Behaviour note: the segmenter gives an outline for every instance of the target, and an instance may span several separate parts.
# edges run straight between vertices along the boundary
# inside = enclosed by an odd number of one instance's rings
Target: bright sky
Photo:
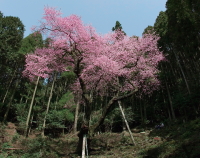
[[[25,37],[31,33],[32,33],[31,28],[33,26],[37,26],[42,17],[44,12],[43,9],[45,6],[54,7],[61,11],[64,17],[73,14],[80,16],[85,24],[90,24],[95,28],[98,33],[104,34],[110,32],[112,28],[117,20],[122,24],[123,29],[127,35],[132,36],[132,35],[141,36],[145,28],[149,25],[153,25],[160,11],[165,11],[165,5],[167,0],[0,0],[0,11],[6,16],[14,16],[19,17],[25,26],[26,30],[25,33]]]

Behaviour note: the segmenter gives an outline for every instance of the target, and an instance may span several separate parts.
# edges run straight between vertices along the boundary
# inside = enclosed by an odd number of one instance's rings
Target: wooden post
[[[133,137],[132,133],[130,129],[127,121],[125,117],[125,115],[122,108],[121,103],[121,101],[118,101],[118,104],[121,112],[126,125],[129,133],[131,137],[133,144],[136,145],[136,144]]]
[[[85,153],[86,147],[85,149],[86,145],[86,138],[87,140],[86,135],[85,133],[83,136],[82,152],[82,158],[85,158]]]

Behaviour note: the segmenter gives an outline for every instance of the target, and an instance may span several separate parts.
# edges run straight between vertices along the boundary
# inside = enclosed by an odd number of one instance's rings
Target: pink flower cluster
[[[67,66],[71,66],[75,70],[79,70],[77,75],[84,83],[86,90],[95,92],[99,94],[104,94],[108,92],[114,92],[119,91],[123,92],[130,91],[140,88],[146,93],[149,93],[154,90],[159,86],[159,82],[157,78],[158,68],[157,70],[158,63],[164,59],[162,52],[160,52],[157,46],[158,36],[151,34],[145,35],[140,38],[135,38],[126,36],[118,31],[104,35],[97,34],[92,26],[83,24],[80,17],[73,15],[66,17],[62,17],[60,12],[52,8],[45,8],[44,20],[39,27],[35,29],[48,35],[52,40],[51,48],[37,49],[34,54],[27,55],[26,64],[26,69],[23,74],[30,77],[39,76],[46,78],[54,71],[60,71],[58,72],[66,71]],[[81,90],[80,84],[76,84],[75,90]]]

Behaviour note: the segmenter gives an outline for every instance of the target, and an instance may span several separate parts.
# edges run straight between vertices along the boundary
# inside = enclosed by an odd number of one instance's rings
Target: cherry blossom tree
[[[157,78],[158,71],[157,66],[160,61],[164,60],[164,56],[159,50],[157,46],[157,40],[159,39],[156,35],[150,34],[144,35],[140,38],[132,38],[124,35],[124,34],[117,31],[104,35],[98,34],[92,26],[86,25],[82,22],[80,17],[73,15],[66,17],[62,17],[62,13],[53,8],[44,8],[45,12],[40,26],[33,29],[42,32],[52,40],[51,47],[36,50],[35,53],[27,56],[26,65],[26,70],[24,71],[24,75],[34,79],[34,76],[39,76],[45,78],[54,71],[71,71],[66,68],[71,67],[73,72],[76,74],[77,80],[71,89],[77,93],[81,93],[85,106],[86,111],[84,124],[88,126],[92,110],[91,107],[94,95],[109,96],[110,99],[102,110],[102,114],[97,123],[88,128],[91,135],[103,122],[107,114],[115,102],[119,101],[132,95],[139,90],[143,93],[150,93],[159,87],[159,82]]]
[[[38,76],[44,78],[48,78],[54,71],[59,72],[66,71],[66,67],[65,58],[62,50],[55,49],[51,48],[37,48],[34,53],[26,55],[26,68],[24,72],[23,70],[23,75],[31,79],[32,80],[34,80],[36,76]]]

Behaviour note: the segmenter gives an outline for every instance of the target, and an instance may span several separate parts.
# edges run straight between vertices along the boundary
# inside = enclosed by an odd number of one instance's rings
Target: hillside
[[[133,158],[131,157],[140,158],[200,158],[200,118],[192,121],[184,123],[177,122],[173,124],[162,129],[151,129],[145,130],[139,127],[132,130],[134,138],[137,144],[136,146],[133,146],[128,132],[116,133],[103,133],[95,136],[90,142],[90,146],[89,157],[92,158],[98,157],[99,158]],[[70,134],[62,135],[57,138],[45,137],[47,138],[42,138],[33,131],[29,138],[26,139],[21,135],[17,133],[17,127],[12,123],[8,123],[7,126],[1,126],[1,141],[0,143],[1,147],[0,151],[1,155],[0,158],[18,158],[30,158],[34,157],[41,158],[56,158],[60,157],[65,158],[74,158],[79,157],[75,152],[78,140],[77,134]]]

